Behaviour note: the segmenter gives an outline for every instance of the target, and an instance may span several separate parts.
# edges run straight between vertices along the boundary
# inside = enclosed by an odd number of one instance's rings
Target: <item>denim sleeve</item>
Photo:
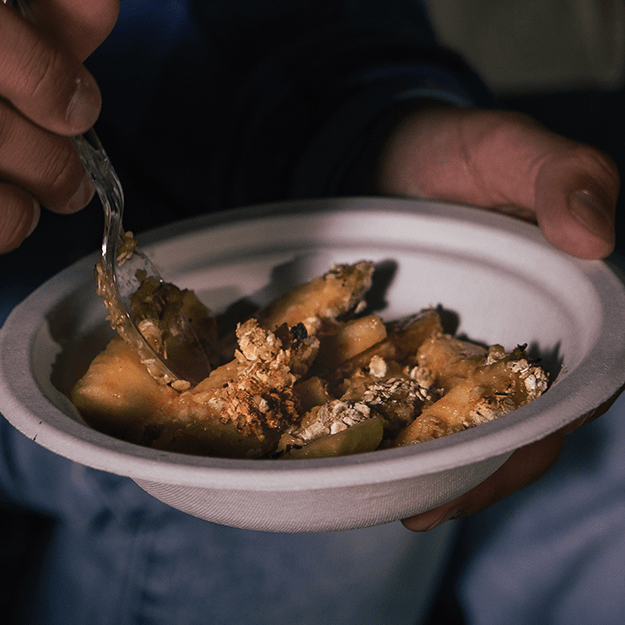
[[[485,90],[472,72],[455,56],[437,46],[422,3],[404,0],[323,0],[291,2],[283,0],[267,4],[273,9],[265,15],[266,2],[261,13],[256,2],[240,2],[238,17],[246,16],[223,31],[217,26],[225,10],[210,2],[196,1],[197,14],[207,37],[224,52],[237,85],[237,153],[234,157],[232,201],[237,204],[271,200],[287,195],[298,198],[362,192],[362,177],[375,150],[402,103],[419,98],[438,98],[460,105],[483,103],[486,99]]]
[[[237,0],[227,3],[199,0],[182,2],[127,0],[114,33],[89,62],[105,96],[100,131],[125,178],[125,185],[132,194],[135,184],[149,201],[151,222],[191,213],[286,199],[363,193],[366,173],[387,131],[407,102],[421,98],[437,98],[459,105],[489,105],[489,95],[481,82],[459,57],[438,47],[422,4],[413,0],[277,0],[269,1]]]

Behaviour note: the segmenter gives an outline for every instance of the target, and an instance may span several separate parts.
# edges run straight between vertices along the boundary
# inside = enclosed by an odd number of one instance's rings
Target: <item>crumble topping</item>
[[[124,423],[122,438],[162,449],[231,457],[276,458],[322,457],[418,443],[461,431],[504,415],[540,396],[548,387],[548,374],[527,356],[524,344],[508,352],[500,345],[484,346],[444,333],[439,312],[431,307],[390,323],[366,312],[365,295],[372,284],[373,262],[363,261],[350,265],[335,265],[324,275],[298,286],[239,324],[234,334],[220,337],[215,320],[192,292],[144,276],[133,298],[133,319],[156,354],[166,359],[181,348],[177,343],[180,311],[200,325],[216,358],[210,375],[194,385],[186,380],[164,380],[155,375],[149,359],[139,354],[142,367],[133,369],[132,383],[116,374],[120,361],[138,359],[134,346],[117,344],[110,354],[103,352],[72,392],[72,399],[87,421],[105,425],[114,405],[116,418]],[[97,283],[106,299],[105,285]],[[109,311],[115,328],[115,311]]]

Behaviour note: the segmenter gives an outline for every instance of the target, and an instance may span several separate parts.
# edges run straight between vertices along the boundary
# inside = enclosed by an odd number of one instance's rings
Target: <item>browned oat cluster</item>
[[[533,400],[547,389],[547,375],[538,365],[529,361],[522,345],[508,353],[499,345],[486,348],[444,333],[438,312],[431,307],[405,319],[385,322],[376,314],[365,314],[364,297],[372,282],[373,263],[367,261],[333,267],[324,275],[299,286],[237,326],[236,336],[222,337],[216,347],[221,363],[195,387],[182,383],[167,385],[151,377],[134,349],[119,338],[114,338],[72,390],[72,400],[88,423],[97,429],[136,443],[167,450],[225,457],[258,458],[310,458],[357,453],[416,443],[450,434],[489,421]],[[153,304],[157,286],[147,284],[137,302],[140,320],[157,343],[166,332],[168,309],[186,298],[170,292],[167,306]]]

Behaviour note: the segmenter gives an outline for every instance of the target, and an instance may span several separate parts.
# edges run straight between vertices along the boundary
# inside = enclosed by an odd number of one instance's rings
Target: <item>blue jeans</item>
[[[20,610],[19,622],[31,625],[178,625],[291,623],[298,625],[333,623],[361,625],[386,623],[413,625],[426,619],[456,528],[451,524],[427,535],[414,535],[397,524],[345,532],[299,535],[252,532],[212,524],[177,511],[149,496],[131,480],[81,466],[41,448],[0,418],[0,502],[45,515],[54,522]],[[15,254],[0,259],[3,282],[0,304],[0,323],[26,293],[69,260],[49,248],[50,263],[41,269],[41,249],[50,233],[43,228]],[[64,228],[71,220],[45,217]]]

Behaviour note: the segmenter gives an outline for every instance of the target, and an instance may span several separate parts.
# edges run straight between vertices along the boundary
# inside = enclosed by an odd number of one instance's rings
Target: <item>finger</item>
[[[0,101],[0,178],[17,186],[33,195],[39,203],[57,212],[70,213],[85,207],[93,195],[94,189],[82,166],[78,156],[69,139],[55,135],[32,124],[11,107]]]
[[[608,411],[625,390],[625,384],[623,384],[613,395],[600,405],[582,416],[560,430],[566,434],[572,433],[587,423],[590,423],[596,420]]]
[[[563,446],[565,436],[564,432],[557,432],[544,439],[515,451],[507,461],[499,469],[483,482],[473,489],[461,496],[436,508],[402,521],[406,528],[412,531],[428,531],[448,520],[462,517],[477,513],[502,500],[518,490],[527,486],[539,479],[553,466],[559,457]]]
[[[40,211],[39,204],[26,192],[12,185],[0,183],[0,253],[6,253],[18,247],[26,237],[30,235],[39,221]]]
[[[575,144],[565,153],[553,154],[544,161],[536,178],[535,187],[535,208],[538,222],[546,238],[555,246],[573,255],[586,259],[602,258],[612,253],[615,241],[615,209],[619,186],[617,170],[607,155],[588,147]]]
[[[119,0],[91,0],[87,2],[83,0],[49,0],[41,1],[30,3],[30,10],[37,25],[38,30],[46,32],[51,39],[72,54],[79,60],[83,61],[101,44],[112,29],[117,19],[119,11]]]
[[[605,154],[591,147],[574,142],[550,132],[527,116],[509,112],[460,109],[438,106],[426,107],[406,117],[395,130],[382,156],[380,183],[383,191],[477,205],[512,213],[537,222],[550,242],[560,249],[582,258],[599,258],[611,253],[614,243],[614,214],[619,185],[618,172],[612,160]]]
[[[564,444],[565,437],[587,423],[594,421],[609,410],[625,389],[623,384],[610,398],[594,409],[542,440],[515,451],[500,469],[472,490],[456,499],[424,513],[404,520],[404,526],[414,531],[428,531],[450,519],[464,517],[481,511],[536,481],[541,477],[557,462]]]
[[[0,4],[0,96],[14,105],[16,109],[37,124],[53,132],[64,135],[75,135],[84,132],[94,124],[100,111],[101,97],[95,80],[72,54],[62,51],[40,35],[37,30],[4,4]]]

